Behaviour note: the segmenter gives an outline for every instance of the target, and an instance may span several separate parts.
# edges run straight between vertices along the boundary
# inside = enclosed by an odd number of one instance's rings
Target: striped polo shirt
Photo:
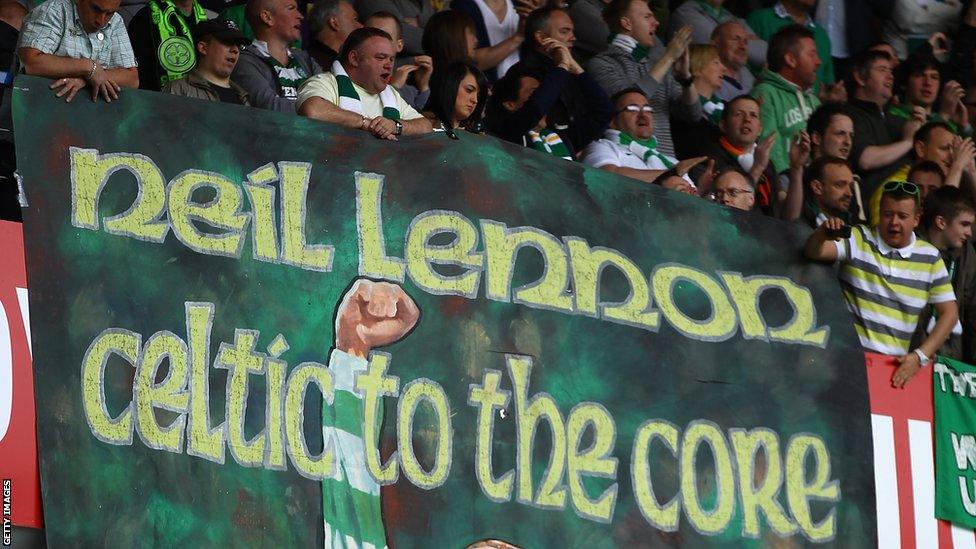
[[[912,234],[910,244],[902,248],[892,248],[883,241],[877,231],[855,225],[850,238],[837,243],[838,257],[842,262],[839,276],[842,289],[854,318],[855,326],[863,347],[870,351],[899,357],[908,353],[912,335],[917,325],[920,312],[926,304],[956,301],[945,266],[937,249],[927,242],[918,239]]]

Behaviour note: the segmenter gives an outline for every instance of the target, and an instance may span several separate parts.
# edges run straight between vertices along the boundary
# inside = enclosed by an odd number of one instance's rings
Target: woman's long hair
[[[453,129],[452,123],[459,86],[465,77],[469,74],[473,76],[478,86],[478,103],[471,115],[465,121],[459,121],[459,125],[467,129],[481,121],[486,102],[488,90],[488,83],[486,77],[473,63],[466,61],[456,61],[441,67],[436,66],[430,81],[430,94],[424,110],[430,111],[442,124],[445,129]]]
[[[472,61],[467,54],[468,43],[465,31],[475,32],[474,22],[466,13],[450,10],[435,13],[428,21],[425,26],[422,38],[422,48],[432,59],[435,70],[440,66],[445,66],[454,61]]]

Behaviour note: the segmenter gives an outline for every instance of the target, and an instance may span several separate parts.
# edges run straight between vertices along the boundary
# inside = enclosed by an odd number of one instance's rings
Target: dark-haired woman
[[[478,132],[487,96],[488,84],[483,73],[470,62],[457,61],[435,70],[430,83],[430,96],[423,114],[432,120],[434,127],[450,131],[460,128]]]

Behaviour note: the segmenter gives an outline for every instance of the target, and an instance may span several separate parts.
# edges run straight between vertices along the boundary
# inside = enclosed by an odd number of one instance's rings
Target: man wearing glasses
[[[583,161],[588,165],[622,175],[647,182],[653,182],[659,175],[672,168],[692,185],[695,185],[687,175],[688,170],[706,158],[700,157],[680,161],[657,150],[657,142],[654,136],[653,110],[647,98],[639,88],[628,88],[616,94],[612,100],[615,110],[610,129],[606,130],[603,138],[588,145],[584,151]]]
[[[829,218],[814,231],[806,242],[804,253],[808,258],[819,261],[841,261],[839,278],[862,345],[866,350],[898,357],[899,365],[892,378],[893,387],[902,387],[928,363],[949,336],[958,319],[956,302],[945,265],[938,250],[930,244],[916,238],[914,231],[919,224],[921,212],[919,186],[903,181],[889,181],[883,185],[880,209],[880,222],[873,230],[862,226],[848,227],[839,218]],[[914,350],[910,344],[921,313],[925,305],[932,305],[937,319],[927,337]]]
[[[725,206],[745,211],[751,211],[755,204],[755,190],[750,176],[738,168],[732,167],[725,167],[716,177],[713,184],[714,190],[706,196],[710,199]]]

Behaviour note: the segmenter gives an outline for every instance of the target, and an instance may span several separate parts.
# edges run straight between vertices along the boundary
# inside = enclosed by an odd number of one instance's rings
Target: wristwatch
[[[403,123],[398,120],[394,120],[395,127],[394,134],[396,136],[401,136],[403,131]]]
[[[919,360],[920,366],[925,366],[929,363],[930,359],[919,347],[913,351],[918,356]]]
[[[676,81],[680,84],[682,88],[687,88],[691,86],[693,82],[693,78],[694,77],[690,76],[686,78],[682,78],[676,75],[674,77]]]

